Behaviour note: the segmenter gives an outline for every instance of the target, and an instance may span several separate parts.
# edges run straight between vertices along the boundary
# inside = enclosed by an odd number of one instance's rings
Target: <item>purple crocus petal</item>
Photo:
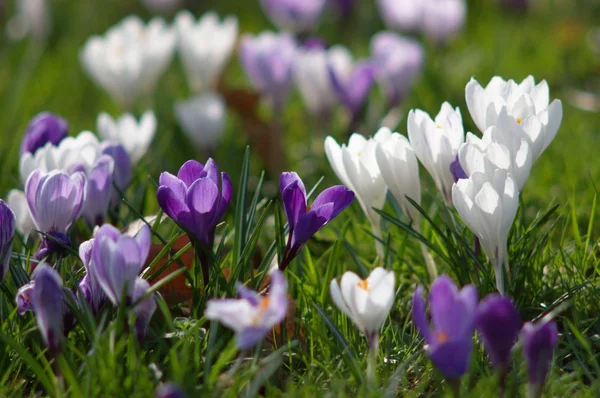
[[[287,313],[288,304],[287,291],[287,282],[282,272],[278,270],[275,270],[270,273],[271,281],[268,305],[263,315],[263,323],[269,330],[283,321]]]
[[[191,210],[191,215],[193,226],[193,232],[196,237],[202,241],[207,247],[210,246],[209,238],[209,234],[213,227],[214,216],[219,200],[219,191],[218,186],[210,179],[204,178],[196,181],[190,187],[186,195],[186,202]]]
[[[467,372],[471,354],[473,342],[471,336],[458,340],[454,340],[443,343],[430,345],[428,352],[430,358],[434,364],[446,378],[452,379],[461,377],[463,375]]]
[[[14,214],[6,202],[0,199],[0,281],[3,279],[8,271],[16,225],[16,220]]]
[[[173,383],[162,383],[155,389],[155,398],[186,398],[185,393],[178,386]]]
[[[134,239],[136,242],[139,249],[140,256],[139,260],[140,264],[144,265],[147,259],[150,250],[151,242],[151,231],[148,225],[144,224],[135,236]]]
[[[236,284],[236,288],[238,295],[241,299],[247,300],[252,306],[256,306],[260,304],[261,301],[261,297],[254,291],[250,289],[244,285],[238,282]]]
[[[25,193],[29,209],[34,220],[37,215],[36,198],[38,197],[39,186],[41,181],[44,174],[42,170],[38,169],[31,173],[26,182],[25,187]]]
[[[191,228],[191,214],[185,200],[187,190],[184,183],[176,177],[167,172],[163,172],[160,177],[160,186],[157,191],[157,200],[162,210],[171,218],[187,228]]]
[[[68,135],[68,122],[59,116],[50,112],[42,112],[35,116],[28,125],[27,130],[21,144],[20,153],[22,155],[27,152],[34,154],[40,148],[49,143],[56,146]]]
[[[236,334],[236,344],[238,348],[242,350],[250,348],[262,341],[270,330],[270,328],[259,326],[254,326],[250,327],[247,327],[242,330]]]
[[[200,177],[206,177],[210,179],[211,179],[218,187],[220,183],[219,178],[220,176],[218,167],[215,161],[211,158],[209,158],[206,163],[204,169],[205,174]]]
[[[456,182],[461,179],[467,179],[468,177],[465,172],[461,165],[458,156],[458,154],[455,159],[450,165],[450,170],[452,174],[454,181],[455,182]]]
[[[216,213],[214,222],[215,224],[219,223],[225,213],[230,202],[233,194],[233,187],[230,178],[228,174],[222,171],[221,176],[221,197],[219,202],[218,209]]]
[[[205,168],[200,162],[193,160],[189,160],[182,165],[177,175],[177,179],[184,183],[186,187],[190,187],[194,181],[206,175]],[[167,183],[164,183],[161,179],[160,185],[167,185]]]
[[[432,334],[426,314],[426,304],[423,298],[424,286],[419,286],[413,295],[412,302],[412,319],[419,332],[423,337],[428,344],[432,344],[433,340]]]
[[[114,167],[114,160],[109,155],[102,155],[87,175],[86,194],[86,199],[83,208],[83,215],[88,224],[92,226],[102,224],[107,214],[113,187],[112,186]]]
[[[533,324],[529,322],[524,325],[521,332],[521,338],[523,342],[523,352],[528,365],[528,371],[529,383],[533,385],[542,386],[544,383],[551,364],[554,349],[558,340],[558,332],[556,324],[551,320],[546,322],[540,322]]]
[[[330,220],[334,210],[334,206],[332,202],[316,208],[313,208],[312,210],[300,217],[297,223],[291,239],[291,253],[297,253],[304,244]]]
[[[306,214],[307,208],[306,197],[304,191],[297,181],[295,181],[285,187],[285,189],[281,192],[283,205],[288,221],[290,235],[292,235],[300,218]]]
[[[298,187],[300,188],[305,198],[306,196],[306,190],[304,185],[302,181],[296,172],[283,172],[280,177],[280,192],[283,192],[285,188],[289,186],[296,181]]]
[[[107,155],[113,158],[114,164],[113,181],[121,192],[125,192],[131,180],[132,176],[133,165],[130,157],[123,145],[116,142],[109,141],[101,143],[101,154]],[[114,207],[120,203],[121,197],[115,188],[112,191],[110,205]]]
[[[18,291],[16,297],[17,311],[18,315],[22,315],[29,311],[33,311],[34,309],[33,307],[32,296],[35,283],[34,281],[30,281],[30,282],[20,287]]]
[[[35,312],[37,323],[43,338],[51,353],[55,356],[59,351],[64,338],[63,333],[64,329],[63,318],[65,310],[64,295],[62,288],[63,284],[60,275],[46,264],[41,264],[37,269],[35,277],[35,285],[32,294],[32,301]]]
[[[316,208],[328,203],[333,203],[333,210],[329,221],[337,216],[351,204],[355,197],[355,193],[344,186],[338,185],[326,189],[319,194],[315,199],[311,207]]]
[[[455,314],[453,310],[459,292],[453,281],[446,275],[442,275],[435,280],[431,287],[429,298],[430,302],[430,310],[433,324],[435,331],[442,331],[448,334],[450,329],[453,329],[456,321],[454,318]]]
[[[519,314],[517,309],[509,298],[495,294],[491,294],[482,301],[477,310],[475,320],[476,325],[482,337],[486,351],[489,353],[493,366],[497,368],[503,368],[507,367],[510,360],[510,352],[518,336],[521,325]]]
[[[82,291],[90,307],[95,314],[97,312],[106,298],[102,289],[99,283],[95,271],[91,268],[95,268],[95,265],[93,261],[92,256],[95,239],[91,239],[80,244],[79,251],[79,256],[83,263],[86,270],[86,274],[78,286]]]
[[[137,338],[141,341],[145,338],[147,329],[153,314],[158,306],[153,295],[150,295],[135,306],[134,311],[136,314],[136,320],[135,325]],[[149,283],[145,280],[141,278],[137,278],[134,284],[132,301],[136,301],[146,294],[150,287]]]

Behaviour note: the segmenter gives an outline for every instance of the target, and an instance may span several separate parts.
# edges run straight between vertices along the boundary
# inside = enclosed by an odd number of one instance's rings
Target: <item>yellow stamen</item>
[[[311,206],[310,205],[306,205],[306,212],[309,212],[311,210]]]
[[[436,128],[441,129],[442,129],[442,126],[438,124],[437,123]]]
[[[357,281],[357,286],[362,289],[368,292],[370,291],[370,288],[367,280],[362,280],[358,282]]]
[[[516,120],[518,124],[521,124],[523,122],[523,118],[517,118]]]
[[[262,317],[268,308],[270,303],[270,298],[268,297],[263,297],[260,302],[258,307],[258,311],[255,313],[253,319],[252,317],[252,322],[255,326],[259,324]]]

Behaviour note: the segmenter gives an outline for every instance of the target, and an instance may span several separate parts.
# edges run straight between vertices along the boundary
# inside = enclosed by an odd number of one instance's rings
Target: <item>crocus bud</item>
[[[398,105],[423,68],[424,52],[421,46],[417,41],[403,37],[391,32],[381,32],[372,37],[371,44],[371,54],[376,75],[382,87],[385,91],[387,95],[388,103],[392,106]]]
[[[282,109],[291,86],[293,74],[293,67],[296,49],[296,44],[292,36],[286,32],[277,34],[267,31],[255,36],[243,35],[240,47],[240,57],[242,65],[250,81],[256,90],[268,97],[277,111]]]
[[[212,249],[216,226],[223,216],[232,196],[232,185],[227,172],[219,174],[218,165],[210,158],[204,165],[194,160],[187,161],[180,169],[176,176],[164,171],[159,178],[159,187],[157,191],[157,201],[165,213],[208,249]]]
[[[366,103],[369,94],[375,81],[374,76],[374,67],[370,61],[364,60],[353,63],[346,63],[345,67],[337,69],[330,63],[329,71],[331,82],[335,92],[340,102],[349,110],[353,123],[357,120]]]
[[[29,152],[33,154],[40,148],[49,143],[53,145],[58,145],[62,139],[66,137],[68,133],[68,124],[66,120],[57,115],[50,112],[42,112],[34,117],[29,124],[21,144],[20,153],[22,156],[25,152]]]
[[[94,239],[91,258],[93,265],[91,269],[95,276],[97,281],[109,300],[116,306],[124,296],[127,301],[127,305],[131,303],[134,295],[135,281],[145,264],[149,252],[151,241],[151,231],[145,224],[134,238],[123,234],[111,224],[104,224],[97,232]]]
[[[79,256],[86,270],[86,274],[79,284],[79,286],[93,314],[98,312],[100,308],[106,300],[106,297],[98,280],[96,273],[93,269],[95,266],[92,255],[95,239],[91,239],[80,244],[79,251]]]
[[[330,282],[330,294],[337,307],[351,319],[356,326],[366,337],[370,346],[377,346],[380,329],[388,316],[395,298],[395,273],[379,267],[373,270],[367,279],[362,279],[353,272],[345,272],[339,284],[335,278]]]
[[[35,227],[35,224],[28,206],[24,191],[14,189],[8,192],[7,201],[9,206],[13,211],[15,216],[16,230],[23,235],[24,239],[27,239]]]
[[[80,62],[92,80],[103,89],[117,102],[126,108],[132,108],[140,97],[151,95],[157,85],[159,78],[171,62],[176,42],[175,32],[161,18],[155,18],[146,24],[136,16],[129,16],[110,29],[102,36],[93,36],[87,40],[80,52]]]
[[[535,397],[541,397],[542,388],[551,364],[554,349],[558,340],[558,333],[556,324],[552,321],[542,321],[535,324],[528,322],[523,326],[520,337],[523,342],[523,352],[528,365],[528,371],[530,396]]]
[[[297,33],[308,33],[315,30],[324,8],[326,0],[261,0],[261,5],[265,13],[277,28]]]
[[[405,0],[401,2],[394,0],[378,0],[377,3],[380,14],[385,24],[388,28],[404,32],[412,32],[420,29],[423,15],[423,3],[427,0]]]
[[[156,398],[186,398],[185,394],[178,386],[173,383],[162,383],[156,388],[155,395]]]
[[[418,158],[434,180],[437,187],[448,205],[452,205],[452,188],[454,180],[450,170],[450,164],[455,160],[459,147],[464,141],[464,131],[460,112],[458,108],[453,109],[449,103],[445,102],[441,107],[440,111],[433,121],[427,113],[420,110],[410,110],[407,123],[409,140]]]
[[[18,289],[16,297],[17,311],[18,314],[21,315],[25,314],[27,311],[34,311],[33,307],[32,296],[35,283],[34,281],[30,281],[30,282],[22,286]]]
[[[67,308],[64,301],[63,284],[59,274],[46,264],[41,264],[37,269],[34,279],[35,284],[32,293],[32,301],[37,323],[43,338],[50,352],[53,356],[59,353],[64,339],[64,315]]]
[[[420,216],[419,212],[407,199],[407,197],[419,204],[421,203],[421,192],[417,159],[411,146],[406,137],[397,133],[392,133],[387,129],[391,135],[384,141],[378,142],[376,148],[376,160],[383,179],[392,194],[406,215],[414,223],[418,223]]]
[[[142,341],[146,335],[146,331],[153,314],[158,306],[153,295],[149,295],[135,306],[133,310],[136,314],[136,319],[135,323],[136,335],[139,341]],[[139,277],[135,280],[133,292],[132,302],[135,302],[145,295],[150,288],[149,282]]]
[[[423,2],[424,8],[422,16],[422,30],[428,38],[437,43],[442,43],[446,42],[456,35],[463,27],[466,17],[467,7],[464,0],[429,0]]]
[[[447,275],[442,275],[432,284],[429,296],[429,302],[432,321],[432,327],[430,326],[426,313],[426,304],[422,296],[424,288],[419,286],[413,296],[412,320],[426,343],[425,350],[433,363],[446,378],[453,379],[459,378],[467,372],[473,344],[473,335],[475,328],[474,319],[478,301],[477,291],[474,286],[468,285],[459,291],[453,281]]]
[[[317,196],[311,206],[307,205],[306,192],[303,182],[295,172],[284,172],[280,177],[280,190],[285,211],[288,219],[289,233],[283,259],[279,266],[283,271],[310,238],[324,226],[350,205],[354,199],[354,193],[343,186],[335,186],[324,190]]]
[[[179,101],[175,103],[174,109],[176,118],[183,131],[191,142],[198,148],[213,149],[215,148],[224,131],[226,122],[227,112],[226,104],[223,98],[220,94],[213,92],[208,92],[199,96],[190,99],[186,101]]]
[[[268,296],[262,296],[240,284],[236,285],[240,299],[213,299],[208,301],[205,314],[208,319],[218,321],[235,332],[236,336],[236,344],[239,349],[248,349],[261,342],[274,327],[283,321],[287,312],[288,303],[287,292],[287,283],[281,271],[275,270],[270,273],[271,283]]]
[[[175,25],[177,31],[179,55],[183,64],[190,89],[194,94],[200,94],[205,91],[214,89],[223,70],[229,61],[235,46],[238,33],[238,22],[236,16],[227,16],[222,22],[216,13],[210,12],[206,13],[196,22],[195,17],[188,11],[182,11],[177,14]]]
[[[13,212],[7,203],[0,199],[0,281],[4,278],[8,271],[12,249],[16,220]]]
[[[135,164],[145,155],[155,134],[157,125],[156,117],[153,111],[146,111],[138,122],[132,114],[127,113],[121,116],[117,119],[113,119],[108,113],[100,113],[97,119],[97,129],[100,136],[103,140],[121,143],[127,152],[132,163]]]
[[[65,249],[60,245],[70,245],[70,240],[67,234],[70,227],[80,216],[85,200],[85,175],[79,171],[71,175],[56,171],[45,173],[40,170],[36,170],[31,174],[26,183],[25,192],[28,205],[35,223],[38,230],[54,238],[42,237],[42,242],[36,254],[36,258],[42,258],[56,252],[60,252]]]
[[[112,184],[114,169],[114,162],[113,158],[107,155],[102,155],[87,174],[86,192],[85,197],[86,197],[82,212],[82,216],[90,226],[101,225],[104,221],[107,214],[113,188]]]
[[[562,120],[562,102],[557,99],[549,103],[549,87],[545,80],[537,84],[533,76],[529,76],[520,83],[510,80],[506,81],[495,75],[484,89],[474,78],[467,85],[465,91],[468,108],[473,120],[483,134],[490,126],[496,125],[502,109],[506,108],[506,113],[514,119],[521,126],[530,145],[533,157],[533,162],[535,162],[556,136]]]
[[[101,146],[101,153],[112,157],[114,161],[112,180],[122,193],[124,193],[130,183],[132,175],[132,164],[129,156],[125,148],[120,144],[113,142],[104,142]],[[113,207],[117,206],[121,200],[121,196],[117,190],[113,187],[110,201],[110,205]]]
[[[475,321],[476,326],[482,337],[485,348],[489,355],[493,366],[504,373],[509,366],[511,350],[518,336],[521,327],[521,323],[518,311],[510,299],[496,294],[491,294],[484,299],[480,304],[476,312]]]
[[[356,133],[351,136],[348,144],[339,145],[333,137],[329,136],[325,141],[325,151],[329,162],[338,179],[355,194],[363,211],[371,223],[375,237],[381,237],[381,217],[372,208],[382,209],[386,198],[387,187],[384,181],[378,166],[375,153],[377,144],[385,142],[391,135],[390,129],[381,129],[371,138],[367,139],[361,135]],[[383,257],[383,246],[377,243],[378,254]]]
[[[511,176],[505,170],[497,169],[486,174],[477,172],[470,175],[468,179],[460,179],[452,188],[452,197],[455,208],[465,223],[478,238],[484,251],[490,260],[494,267],[497,289],[501,294],[505,294],[503,271],[503,264],[508,268],[508,254],[507,245],[508,235],[515,218],[517,212],[519,196],[519,190]]]

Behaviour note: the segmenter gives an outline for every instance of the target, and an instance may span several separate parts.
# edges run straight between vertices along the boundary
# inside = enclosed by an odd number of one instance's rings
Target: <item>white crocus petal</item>
[[[455,160],[459,147],[464,141],[464,131],[460,112],[458,108],[453,109],[450,104],[444,103],[434,121],[428,114],[420,110],[410,110],[408,118],[408,136],[415,154],[432,177],[447,203],[451,205],[451,189],[454,179],[450,170],[450,164]]]
[[[385,270],[379,267],[374,269],[368,278],[363,281],[359,276],[352,272],[347,272],[342,276],[340,286],[334,278],[330,284],[330,292],[333,300],[337,307],[349,317],[361,332],[362,332],[368,337],[378,333],[390,312],[395,296],[395,276],[393,272]]]
[[[214,88],[224,68],[228,63],[234,48],[238,33],[238,22],[236,17],[230,16],[221,21],[216,13],[210,12],[206,13],[196,22],[194,16],[188,11],[180,11],[175,20],[178,42],[178,49],[185,71],[191,91],[196,94]]]
[[[517,212],[519,191],[511,175],[506,170],[496,169],[485,173],[477,172],[470,175],[468,179],[460,179],[452,188],[453,201],[457,211],[465,223],[478,238],[484,251],[494,266],[496,277],[497,289],[504,294],[504,284],[502,270],[502,266],[508,264],[507,241],[509,232]]]
[[[155,134],[157,125],[156,117],[153,111],[146,111],[142,116],[138,122],[132,114],[127,113],[121,116],[116,120],[106,113],[100,113],[97,119],[97,129],[100,136],[107,141],[116,141],[123,145],[130,157],[133,164],[137,163],[146,153]]]
[[[417,160],[411,145],[405,137],[397,133],[393,133],[386,141],[377,144],[376,151],[376,159],[382,176],[388,188],[407,216],[417,225],[420,217],[420,212],[405,198],[408,197],[420,205],[421,197],[421,193]]]
[[[25,240],[32,233],[35,227],[35,223],[31,214],[24,191],[14,189],[8,192],[7,203],[13,212],[15,216],[16,228],[18,232],[22,234]]]
[[[256,310],[247,300],[231,299],[225,299],[223,300],[210,300],[207,305],[205,315],[208,319],[217,320],[235,332],[238,332],[251,325],[255,316]]]
[[[210,92],[186,101],[177,102],[174,107],[176,118],[183,131],[193,144],[200,148],[214,148],[224,131],[227,112],[225,102],[222,96],[216,93]]]

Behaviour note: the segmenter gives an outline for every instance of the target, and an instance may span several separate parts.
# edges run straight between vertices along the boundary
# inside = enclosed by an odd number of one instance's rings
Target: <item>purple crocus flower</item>
[[[267,31],[256,36],[246,35],[242,37],[240,48],[240,58],[243,67],[254,88],[271,100],[276,113],[282,110],[292,84],[293,67],[296,50],[296,44],[294,38],[288,33],[275,33]]]
[[[287,296],[287,283],[281,271],[276,270],[270,273],[271,283],[268,296],[262,296],[238,283],[237,288],[240,299],[212,299],[207,304],[205,315],[209,320],[217,320],[235,332],[238,349],[248,349],[261,342],[272,328],[283,321],[287,312],[288,301]]]
[[[423,49],[417,41],[403,37],[394,33],[385,31],[377,34],[371,39],[371,54],[375,68],[377,77],[383,89],[385,90],[390,106],[397,106],[420,73],[423,67],[424,55]]]
[[[491,294],[484,299],[480,304],[477,310],[475,318],[475,324],[481,335],[486,350],[489,354],[493,366],[503,372],[508,368],[511,350],[518,336],[521,325],[521,323],[518,311],[510,299],[510,298],[496,294]]]
[[[356,63],[352,66],[343,70],[335,70],[331,64],[329,67],[329,73],[332,85],[337,96],[341,103],[350,111],[353,121],[355,121],[364,107],[369,93],[374,83],[374,67],[370,61],[364,60]]]
[[[185,394],[176,384],[172,383],[162,383],[155,389],[155,398],[186,398]]]
[[[121,192],[124,192],[127,188],[131,180],[133,166],[129,155],[124,147],[119,143],[108,141],[101,144],[100,149],[101,153],[112,157],[114,161],[114,165],[112,179]],[[121,197],[116,189],[112,189],[110,204],[113,207],[117,206],[121,201]]]
[[[429,39],[436,43],[444,43],[456,35],[463,27],[466,17],[466,11],[467,7],[464,0],[429,0],[423,2],[424,7],[422,23],[422,30]]]
[[[22,286],[18,289],[16,297],[17,311],[18,315],[22,315],[29,311],[33,311],[32,295],[35,284],[34,280]]]
[[[135,282],[138,275],[144,266],[149,252],[151,241],[151,233],[149,228],[145,223],[135,237],[127,236],[110,224],[104,224],[97,232],[94,239],[91,258],[94,265],[90,267],[95,276],[97,281],[109,300],[117,306],[125,294],[127,304],[131,303],[134,296]]]
[[[136,335],[139,341],[141,341],[145,338],[148,325],[157,307],[155,299],[153,295],[150,295],[142,300],[133,309],[136,314],[136,321],[135,323]],[[134,285],[132,301],[137,302],[150,288],[149,283],[145,280],[138,277],[135,281]]]
[[[98,312],[100,308],[106,300],[106,296],[103,291],[97,278],[96,273],[91,269],[95,267],[92,257],[92,253],[94,245],[95,239],[91,239],[80,244],[79,251],[79,256],[86,270],[86,274],[79,284],[79,288],[82,292],[85,299],[93,314]]]
[[[344,186],[334,186],[326,189],[318,195],[311,206],[307,205],[306,192],[303,182],[295,172],[283,172],[280,177],[280,188],[284,207],[288,220],[289,232],[288,239],[283,259],[279,267],[283,271],[287,266],[297,255],[306,242],[325,225],[351,204],[355,196],[353,192]]]
[[[82,211],[82,215],[86,222],[91,226],[100,225],[104,222],[108,209],[113,191],[112,183],[115,163],[112,157],[108,155],[101,155],[91,169],[87,174],[86,194],[85,195],[86,199]]]
[[[265,13],[278,29],[290,31],[296,33],[308,33],[315,30],[319,21],[325,5],[325,0],[261,0],[261,5]]]
[[[419,332],[424,338],[427,344],[425,348],[428,355],[434,364],[446,378],[452,379],[459,378],[467,372],[473,343],[474,321],[478,298],[476,288],[470,284],[459,291],[453,281],[447,275],[442,275],[435,280],[431,287],[429,298],[432,327],[430,327],[425,310],[426,304],[422,296],[424,290],[423,286],[418,287],[413,297],[412,319]]]
[[[8,271],[12,248],[13,240],[15,232],[16,222],[15,215],[6,202],[0,199],[0,281],[4,278]]]
[[[57,115],[50,112],[42,112],[35,116],[28,125],[26,132],[21,144],[20,153],[22,156],[25,152],[29,152],[33,154],[40,148],[49,142],[56,146],[60,143],[61,140],[67,136],[68,132],[68,125],[67,121]]]
[[[43,338],[52,356],[55,356],[60,350],[64,336],[64,315],[67,309],[64,301],[63,284],[59,274],[46,264],[41,264],[37,269],[34,279],[35,283],[32,293],[32,302],[37,323]]]
[[[523,326],[520,337],[523,343],[523,352],[528,365],[528,376],[529,380],[530,396],[536,397],[541,396],[542,389],[553,357],[553,352],[558,340],[558,331],[555,322],[551,321],[542,321],[535,324],[528,322]]]
[[[457,153],[455,160],[450,164],[450,171],[453,177],[454,181],[455,182],[456,182],[461,179],[467,179],[468,177],[465,172],[460,163],[460,162],[459,158]]]
[[[26,199],[32,216],[38,230],[54,238],[50,239],[44,235],[36,256],[38,258],[42,258],[54,253],[64,251],[63,247],[55,240],[64,245],[70,245],[70,240],[67,234],[70,227],[80,216],[85,199],[85,175],[79,171],[71,175],[56,170],[46,173],[38,169],[31,174],[27,180],[25,188]]]
[[[196,247],[197,254],[203,265],[204,281],[208,281],[208,265],[205,251],[212,250],[216,227],[222,218],[232,197],[232,185],[228,174],[224,172],[219,174],[218,166],[210,157],[204,166],[195,160],[190,160],[183,164],[176,176],[164,171],[159,178],[159,187],[157,191],[157,199],[160,206],[166,214],[180,225],[187,233],[192,241],[199,243],[202,247]]]

